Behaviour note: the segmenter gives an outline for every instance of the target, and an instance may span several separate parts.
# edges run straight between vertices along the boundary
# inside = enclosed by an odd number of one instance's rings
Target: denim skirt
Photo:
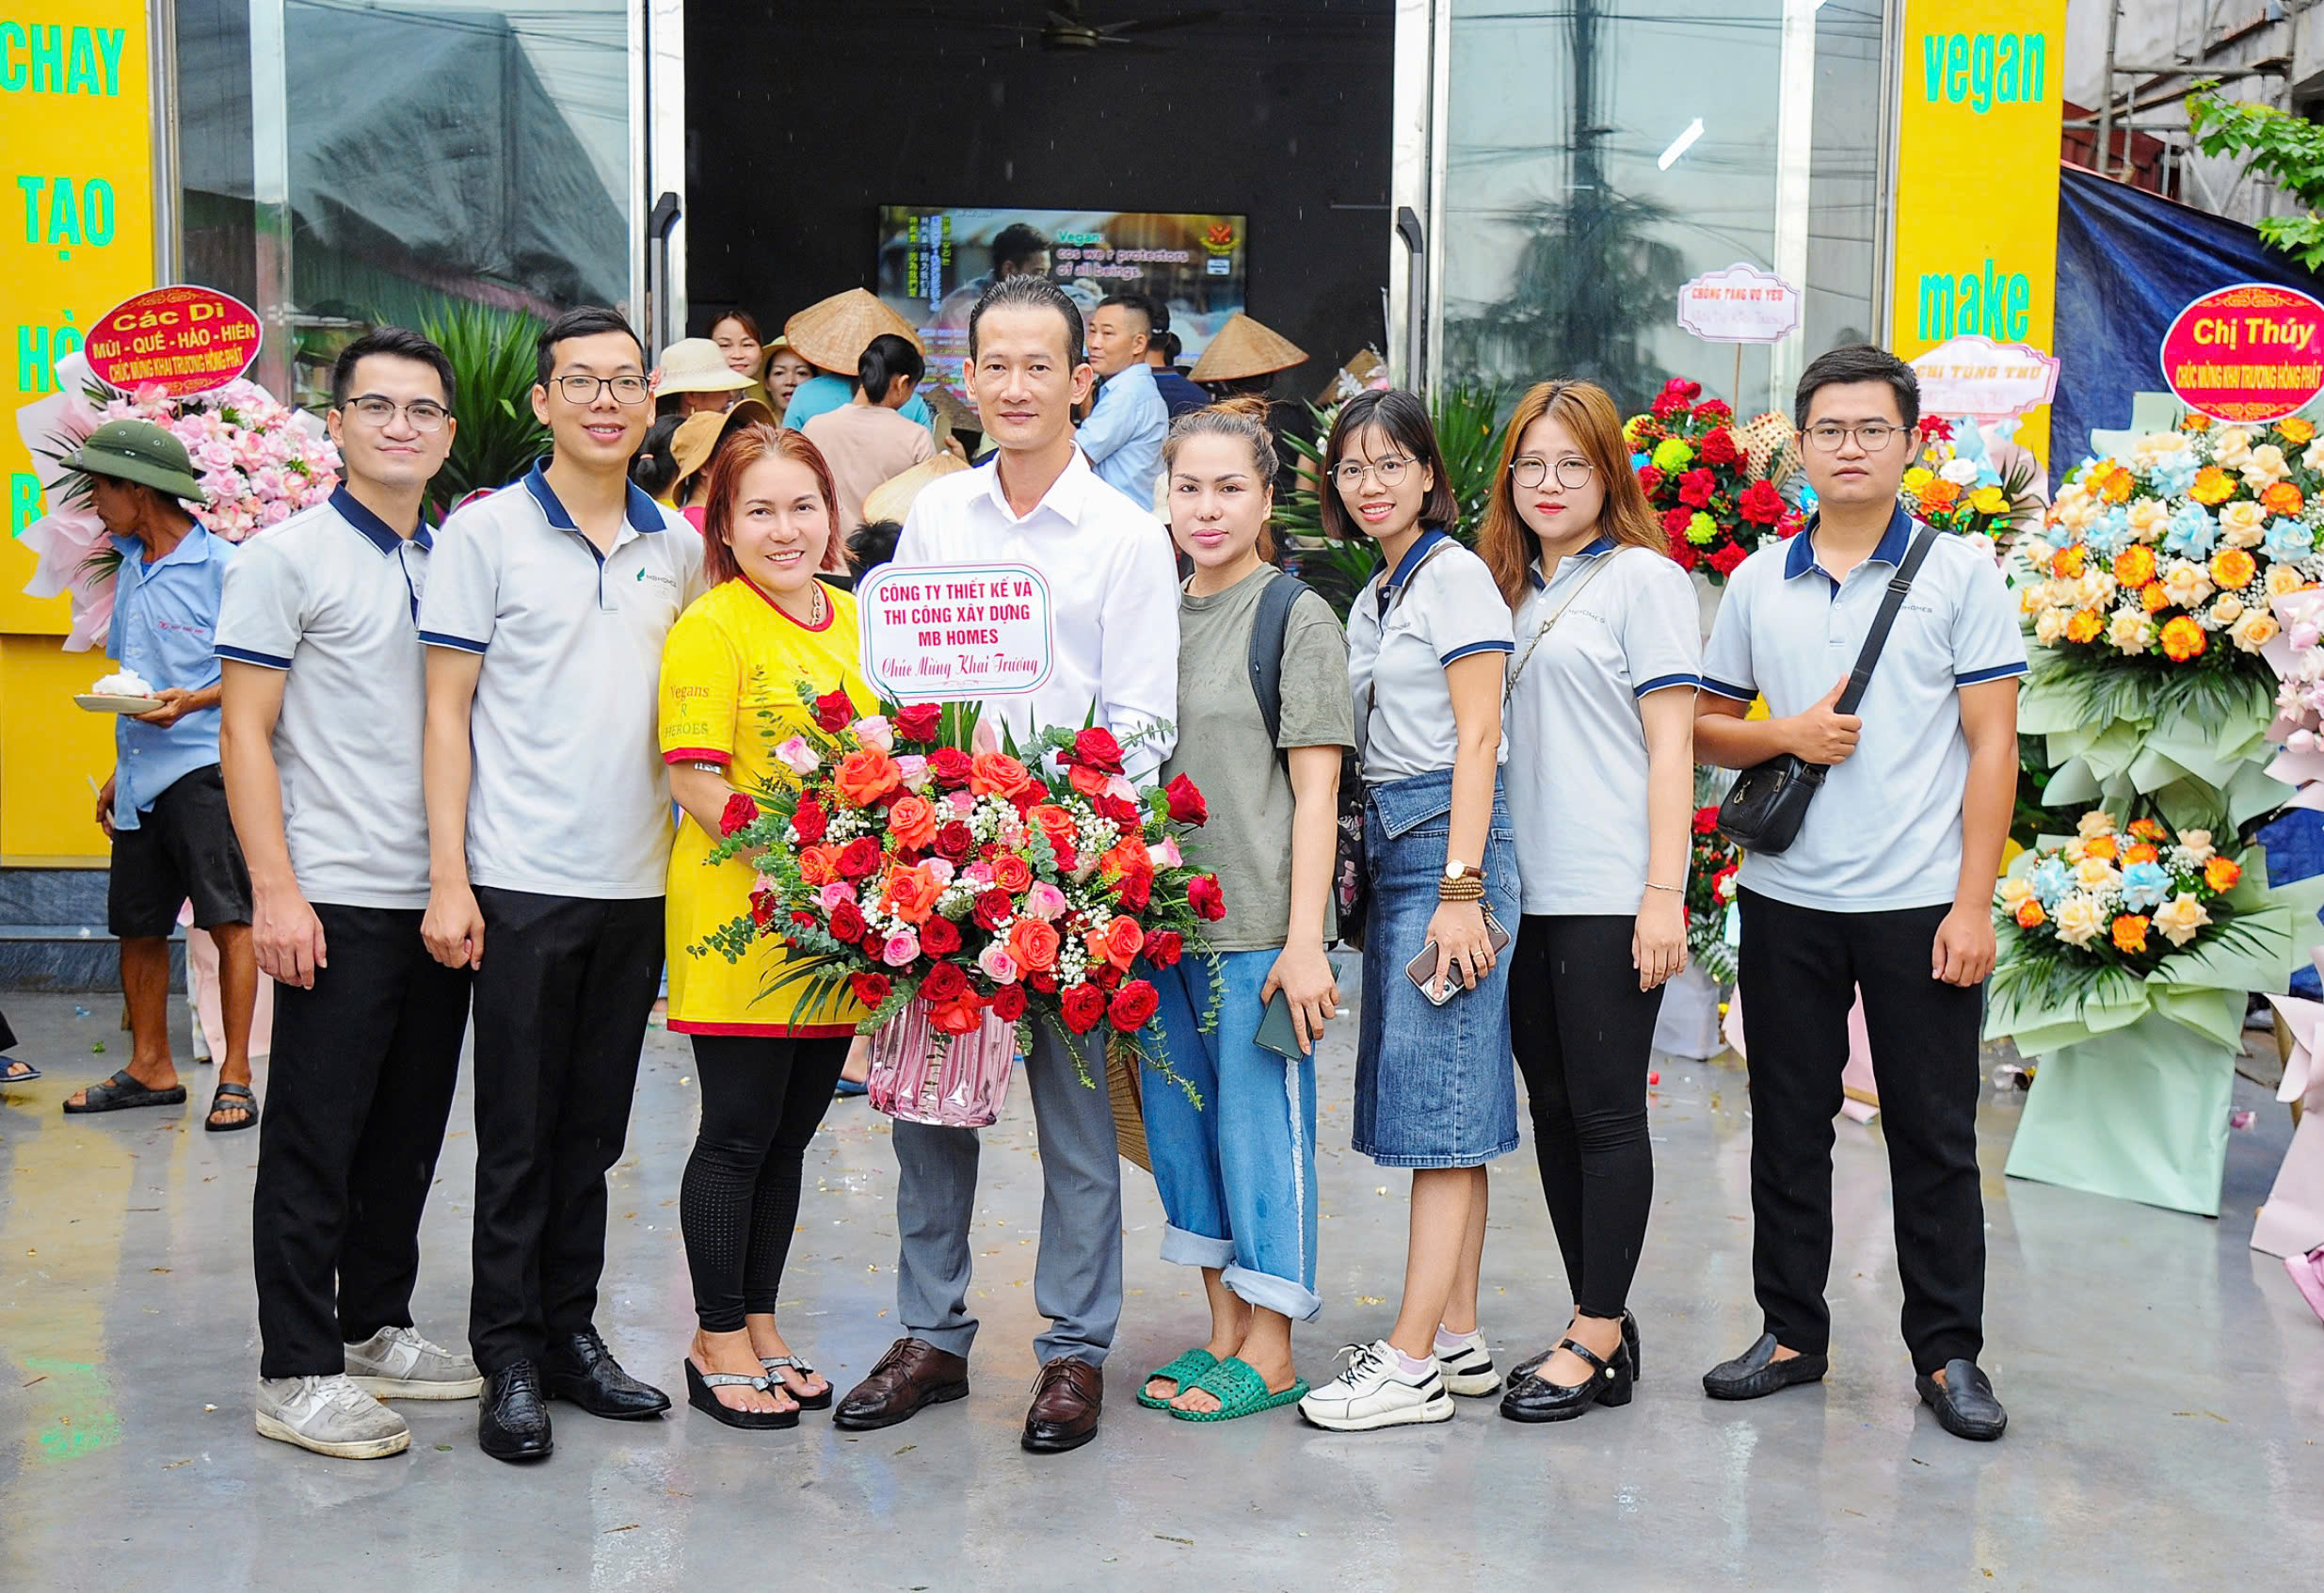
[[[1448,854],[1452,772],[1447,770],[1370,787],[1367,801],[1366,855],[1370,892],[1354,1093],[1353,1148],[1385,1167],[1437,1168],[1479,1166],[1517,1148],[1519,1137],[1507,997],[1511,946],[1503,950],[1490,975],[1437,1007],[1404,974],[1425,942]],[[1511,821],[1497,780],[1485,852],[1486,909],[1514,936],[1519,921],[1520,894]]]

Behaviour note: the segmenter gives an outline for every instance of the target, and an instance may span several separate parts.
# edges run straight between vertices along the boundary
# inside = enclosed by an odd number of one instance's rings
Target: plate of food
[[[86,711],[137,715],[150,712],[160,705],[152,685],[134,670],[124,669],[103,677],[93,683],[88,691],[73,696],[75,703]]]

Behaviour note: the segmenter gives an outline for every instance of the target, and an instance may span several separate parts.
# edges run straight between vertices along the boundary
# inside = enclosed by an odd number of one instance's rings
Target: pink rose
[[[989,862],[979,861],[968,864],[960,873],[958,877],[962,883],[983,890],[994,884],[994,872]]]
[[[1117,774],[1109,777],[1104,789],[1104,794],[1121,800],[1136,803],[1138,799],[1136,788],[1123,776]]]
[[[857,719],[850,728],[859,742],[883,753],[891,752],[894,741],[892,728],[884,716],[873,715]]]
[[[1183,865],[1183,858],[1173,838],[1166,835],[1162,843],[1148,846],[1149,859],[1157,869],[1167,867],[1174,868]]]
[[[206,471],[222,471],[233,463],[233,450],[220,441],[202,442],[195,451],[195,461]]]
[[[821,887],[814,899],[826,914],[842,902],[855,903],[858,900],[855,886],[844,880],[834,880]]]
[[[802,778],[813,773],[820,767],[821,758],[810,748],[802,736],[794,734],[776,748],[777,760]]]
[[[951,861],[940,857],[928,857],[918,865],[940,885],[950,884],[955,877],[954,866]]]
[[[1028,914],[1052,923],[1066,910],[1068,903],[1061,891],[1045,881],[1036,881],[1026,891],[1024,898],[1024,911]]]
[[[927,758],[919,754],[905,754],[895,759],[904,785],[914,792],[925,792],[930,780]]]
[[[1020,971],[1018,964],[998,940],[987,943],[977,958],[978,967],[997,985],[1009,985],[1018,978]]]
[[[965,820],[973,814],[976,800],[973,795],[966,790],[956,790],[947,796],[946,800],[960,818]]]
[[[907,929],[890,938],[881,952],[881,960],[889,966],[901,968],[910,965],[919,956],[921,950],[917,936]]]

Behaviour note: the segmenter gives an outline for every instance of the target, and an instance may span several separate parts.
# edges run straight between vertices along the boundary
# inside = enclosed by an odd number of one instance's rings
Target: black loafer
[[[547,1458],[553,1451],[552,1429],[536,1364],[521,1360],[486,1376],[479,1399],[478,1440],[482,1451],[496,1459],[514,1463]]]
[[[671,1403],[666,1393],[630,1376],[619,1365],[593,1326],[568,1336],[543,1358],[542,1386],[547,1397],[570,1402],[596,1417],[617,1420],[640,1420],[655,1417],[667,1410]]]
[[[1773,1334],[1763,1334],[1747,1351],[1712,1368],[1702,1378],[1707,1396],[1723,1400],[1746,1400],[1763,1397],[1793,1385],[1821,1380],[1829,1368],[1825,1355],[1803,1353],[1782,1360],[1776,1358],[1777,1342]]]
[[[1942,1385],[1932,1376],[1921,1375],[1915,1378],[1920,1399],[1931,1407],[1941,1425],[1953,1436],[1974,1441],[1993,1441],[2002,1437],[2007,1425],[2007,1413],[1995,1395],[1988,1376],[1970,1360],[1958,1357],[1946,1364]]]
[[[1582,1384],[1570,1386],[1551,1383],[1535,1372],[1517,1380],[1503,1396],[1499,1411],[1505,1419],[1531,1424],[1559,1422],[1577,1418],[1593,1406],[1623,1407],[1631,1401],[1635,1376],[1627,1347],[1618,1348],[1610,1362],[1571,1338],[1566,1338],[1558,1347],[1570,1351],[1594,1368],[1594,1375]]]

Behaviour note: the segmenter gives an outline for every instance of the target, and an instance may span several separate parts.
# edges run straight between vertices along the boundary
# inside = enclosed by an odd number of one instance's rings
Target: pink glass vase
[[[873,1108],[899,1119],[946,1127],[980,1127],[995,1122],[1004,1101],[1016,1050],[1015,1026],[986,1014],[976,1031],[949,1038],[930,1025],[926,1002],[916,998],[872,1037],[872,1056],[867,1087]]]

